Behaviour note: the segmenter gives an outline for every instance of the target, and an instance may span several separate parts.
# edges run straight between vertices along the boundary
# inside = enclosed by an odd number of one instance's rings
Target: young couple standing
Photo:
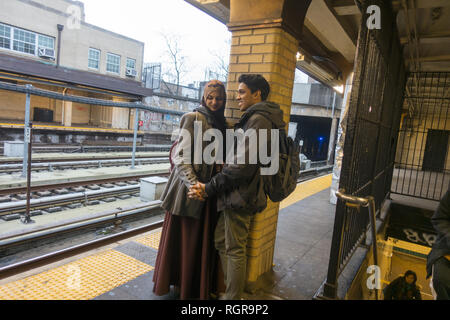
[[[246,248],[250,225],[253,214],[263,211],[268,204],[260,171],[261,163],[251,164],[235,164],[205,164],[182,163],[180,152],[176,152],[174,161],[175,165],[161,198],[163,207],[166,211],[156,263],[154,275],[154,294],[161,295],[169,293],[171,284],[179,291],[180,299],[208,299],[219,291],[222,279],[219,275],[219,254],[226,288],[222,299],[231,300],[241,299],[245,284],[247,263]],[[283,113],[278,104],[266,101],[270,91],[269,83],[261,75],[245,74],[240,76],[237,97],[240,109],[243,113],[240,119],[235,125],[234,130],[267,130],[267,149],[270,155],[270,129],[284,129]],[[181,134],[177,146],[180,151],[187,145],[194,146],[194,121],[201,121],[203,133],[209,129],[219,129],[225,141],[226,124],[224,114],[226,99],[226,89],[220,81],[213,80],[205,85],[201,106],[181,118],[180,128],[189,131],[191,141],[183,141]],[[245,159],[249,159],[249,143],[246,135],[245,152]],[[225,163],[226,154],[224,141],[223,161],[218,162]],[[202,150],[207,146],[207,142],[203,141]]]

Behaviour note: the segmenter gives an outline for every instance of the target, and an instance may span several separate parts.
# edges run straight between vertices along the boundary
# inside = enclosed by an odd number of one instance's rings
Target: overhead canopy
[[[131,80],[123,79],[91,72],[76,70],[44,63],[14,56],[0,53],[0,72],[7,72],[22,75],[29,76],[67,83],[71,85],[79,86],[83,86],[125,94],[132,96],[136,98],[140,98],[152,95],[152,90],[142,86],[140,82]]]
[[[362,15],[357,5],[361,1],[349,0],[312,0],[306,15],[302,33],[299,40],[299,57],[297,67],[317,80],[331,86],[344,84],[345,76],[352,71],[356,53],[356,48]],[[392,0],[392,7],[397,14],[397,23],[402,44],[405,45],[404,53],[408,71],[450,71],[450,0]],[[230,24],[230,0],[184,0],[207,13],[224,24]]]

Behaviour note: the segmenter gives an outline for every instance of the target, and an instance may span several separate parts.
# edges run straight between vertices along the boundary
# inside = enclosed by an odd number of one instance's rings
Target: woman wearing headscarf
[[[225,158],[225,152],[216,154],[216,163],[206,164],[203,158],[203,151],[211,142],[203,141],[203,137],[194,137],[194,123],[201,124],[203,134],[210,129],[217,129],[222,133],[224,147],[226,126],[224,114],[226,99],[226,91],[223,83],[217,80],[212,80],[205,85],[201,105],[193,111],[182,116],[180,124],[180,133],[175,154],[173,158],[174,165],[161,199],[161,207],[166,210],[156,262],[153,280],[154,284],[153,292],[157,295],[164,295],[170,292],[170,286],[173,285],[179,293],[181,299],[209,299],[211,293],[216,291],[217,277],[218,255],[214,247],[213,236],[217,221],[216,198],[197,200],[188,198],[189,187],[199,182],[208,182],[220,169]],[[201,142],[201,164],[194,160],[194,139]],[[190,161],[186,161],[181,154],[187,148],[191,148]]]

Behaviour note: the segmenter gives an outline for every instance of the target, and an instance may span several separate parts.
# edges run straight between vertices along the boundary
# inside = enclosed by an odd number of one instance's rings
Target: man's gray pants
[[[246,274],[247,258],[246,251],[247,241],[252,215],[248,213],[229,210],[224,210],[220,214],[215,233],[215,246],[219,253],[224,274],[224,279],[226,286],[225,296],[223,298],[227,300],[240,300],[244,290],[246,279]]]

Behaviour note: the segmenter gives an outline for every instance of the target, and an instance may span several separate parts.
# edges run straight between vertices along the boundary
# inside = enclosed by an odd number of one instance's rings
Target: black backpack
[[[295,190],[300,171],[300,158],[299,160],[300,148],[299,143],[287,135],[285,129],[279,129],[279,169],[277,173],[273,175],[262,175],[264,183],[264,191],[271,201],[276,202],[280,202],[286,198]],[[272,119],[261,113],[263,115],[268,119]],[[275,128],[272,120],[272,128]]]

